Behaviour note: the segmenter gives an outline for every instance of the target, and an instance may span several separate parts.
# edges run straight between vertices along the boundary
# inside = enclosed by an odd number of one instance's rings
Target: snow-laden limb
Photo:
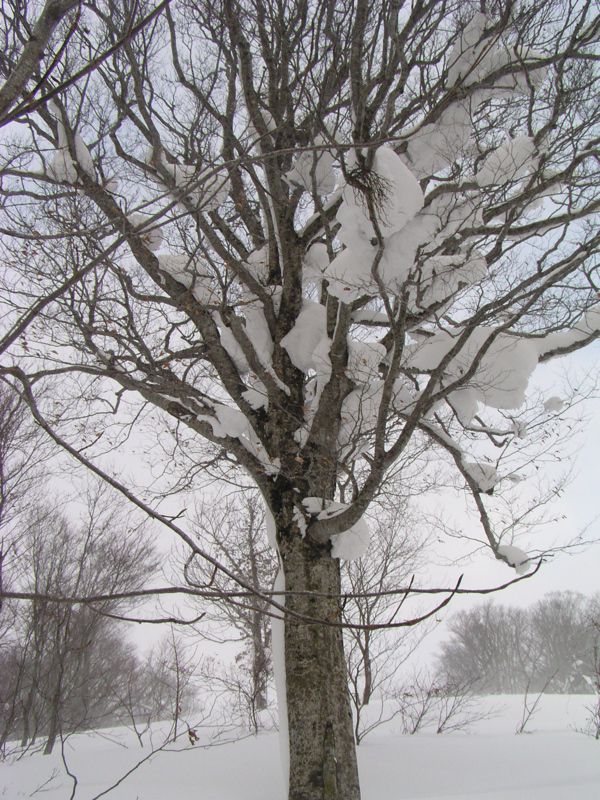
[[[210,414],[202,413],[195,415],[198,421],[210,425],[213,435],[217,440],[222,439],[234,440],[239,443],[255,462],[259,464],[266,475],[277,476],[281,467],[279,458],[271,458],[260,439],[254,431],[247,415],[237,408],[223,403],[213,403]],[[256,407],[263,407],[262,403]]]
[[[424,198],[420,185],[414,175],[391,148],[384,146],[376,149],[370,170],[368,180],[372,182],[378,198],[377,226],[382,237],[387,238],[405,227],[415,216],[423,206]],[[360,183],[356,185],[347,181],[342,193],[342,202],[337,213],[337,218],[341,225],[339,237],[348,247],[359,241],[370,241],[377,235],[368,209],[366,195]]]
[[[272,367],[272,356],[274,345],[262,302],[250,295],[243,305],[243,315],[229,315],[226,321],[220,311],[213,312],[212,317],[218,327],[220,342],[235,365],[240,375],[253,384],[259,381],[258,388],[265,387],[269,390],[280,391],[287,393],[288,389],[277,376]],[[263,404],[268,404],[268,394]]]
[[[220,313],[215,311],[214,318],[218,326],[221,344],[235,365],[240,375],[244,376],[251,371],[242,348],[236,339],[230,327],[225,324]]]
[[[422,208],[422,194],[415,192],[411,183],[408,188],[408,196],[413,198],[413,205],[409,207],[410,220],[406,221],[399,215],[400,221],[395,230],[391,220],[378,226],[383,236],[381,244],[374,235],[373,224],[366,220],[364,208],[359,214],[343,200],[337,215],[342,224],[337,237],[345,246],[324,270],[323,275],[329,281],[328,291],[347,304],[363,296],[378,297],[383,288],[394,295],[408,293],[409,308],[416,313],[428,308],[438,310],[444,303],[452,301],[460,291],[484,280],[488,274],[484,255],[466,246],[449,255],[444,251],[447,238],[467,227],[481,224],[481,208],[467,195],[459,198],[438,194],[426,208]],[[404,199],[407,189],[398,182],[390,183],[389,192],[395,191]]]
[[[245,267],[248,273],[262,285],[267,284],[269,270],[268,263],[268,248],[263,246],[251,252],[245,262]]]
[[[58,146],[51,159],[48,169],[50,176],[58,181],[72,184],[76,184],[78,180],[77,165],[93,180],[96,176],[96,168],[90,152],[79,133],[75,132],[72,135],[74,158],[71,152],[67,132],[61,120],[57,118]]]
[[[361,521],[348,530],[332,536],[331,539],[332,544],[331,557],[347,561],[359,560],[366,555],[370,541],[370,531],[366,523]]]
[[[329,265],[325,271],[324,276],[328,282],[328,290],[329,294],[338,298],[345,303],[352,303],[364,294],[376,294],[371,275],[371,271],[376,255],[376,249],[369,241],[361,239],[352,245],[344,248]]]
[[[220,301],[221,294],[220,287],[214,274],[210,274],[206,268],[196,259],[190,259],[187,255],[173,254],[159,254],[160,269],[168,274],[191,291],[196,300],[200,303],[207,305],[213,305]],[[162,240],[157,237],[158,245],[162,244]]]
[[[318,407],[323,390],[331,376],[332,368],[330,357],[331,339],[327,336],[326,321],[326,308],[320,304],[305,300],[293,328],[281,339],[281,346],[287,353],[293,366],[308,376],[304,389],[304,402],[303,415],[305,424],[294,433],[297,442],[305,445],[311,424]]]
[[[496,33],[492,33],[493,23],[491,19],[481,12],[476,12],[470,19],[461,32],[448,58],[448,69],[447,78],[449,87],[455,85],[470,86],[482,81],[488,76],[496,73],[496,78],[493,83],[493,89],[519,93],[527,92],[531,85],[538,87],[546,77],[547,71],[543,55],[533,49],[521,46],[513,47]],[[523,66],[521,70],[503,70],[516,62]]]
[[[494,39],[484,35],[489,22],[487,16],[479,11],[472,16],[461,32],[456,43],[449,54],[447,80],[449,85],[452,86],[460,82],[474,82],[488,71],[495,45]]]
[[[215,404],[215,412],[218,423],[212,422],[214,432],[216,436],[222,437],[229,436],[235,438],[241,438],[248,432],[249,428],[247,417],[238,409],[222,404]]]
[[[527,553],[520,548],[514,545],[499,545],[497,549],[498,556],[512,566],[519,575],[523,575],[527,573],[531,566],[531,561]]]
[[[498,409],[517,409],[524,403],[527,387],[538,362],[538,351],[533,340],[496,332],[492,327],[482,326],[470,331],[463,347],[451,358],[447,358],[464,330],[459,329],[453,334],[447,332],[437,333],[430,337],[419,336],[418,342],[408,348],[408,365],[420,371],[434,371],[445,361],[441,383],[448,386],[460,380],[469,371],[474,372],[456,392],[449,395],[449,401],[466,424],[473,418],[479,403]]]
[[[76,183],[78,178],[75,163],[69,152],[68,147],[62,147],[54,152],[48,168],[49,173],[51,177],[60,182],[64,182],[72,184]]]
[[[477,413],[480,405],[480,394],[476,389],[467,387],[467,388],[457,390],[452,392],[447,395],[446,400],[456,415],[459,421],[464,427],[470,424]]]
[[[486,30],[492,28],[491,21],[482,13],[476,13],[462,30],[447,59],[447,89],[459,86],[467,96],[452,102],[443,109],[435,121],[426,122],[407,134],[406,156],[410,167],[418,178],[434,175],[455,161],[462,154],[468,154],[472,146],[473,114],[481,104],[494,98],[525,94],[533,86],[538,88],[547,76],[547,66],[543,55],[529,48],[519,46],[515,47]],[[509,159],[511,147],[491,155],[477,178],[480,186],[504,182],[517,177],[516,172],[533,163],[531,145],[524,141],[530,137],[521,136],[515,139],[512,164]],[[514,69],[516,63],[521,69]]]
[[[575,325],[569,329],[550,333],[543,337],[536,339],[537,348],[541,360],[545,360],[571,352],[583,343],[589,343],[600,336],[600,304],[595,304],[586,310]]]
[[[216,210],[226,201],[231,187],[227,170],[215,168],[213,164],[200,170],[197,165],[178,163],[176,159],[172,156],[167,157],[162,149],[155,153],[154,147],[150,147],[147,156],[148,163],[156,163],[158,171],[158,177],[166,188],[170,190],[177,199],[183,198],[199,210],[207,213]]]
[[[535,158],[536,148],[533,139],[527,136],[518,136],[513,139],[509,139],[494,150],[486,157],[476,174],[476,179],[479,186],[501,185],[513,182],[526,176],[537,168],[537,162]]]
[[[129,223],[136,229],[141,240],[147,249],[153,252],[158,251],[163,244],[164,235],[160,227],[148,227],[149,219],[142,214],[134,213],[128,217]]]
[[[368,549],[371,534],[367,523],[364,519],[360,519],[347,530],[331,535],[331,557],[348,561],[357,560],[363,557]],[[345,504],[318,497],[306,497],[303,501],[303,505],[309,515],[313,516],[320,520],[335,518],[339,513],[349,507]]]
[[[248,382],[249,388],[242,392],[242,396],[251,408],[257,410],[261,408],[268,409],[269,401],[268,392],[264,384],[261,380],[251,373],[248,377]]]
[[[252,300],[251,302],[247,302],[244,307],[245,331],[247,337],[255,351],[259,363],[268,371],[271,364],[274,345],[264,311],[262,303],[257,300]]]
[[[386,356],[386,348],[378,342],[364,341],[349,339],[348,344],[348,361],[346,373],[353,382],[359,384],[367,384],[374,380],[379,378],[381,373],[381,365]]]
[[[321,242],[315,242],[307,250],[303,260],[303,271],[302,269],[303,280],[307,283],[314,283],[320,286],[324,275],[329,266],[330,260],[327,246]]]
[[[424,199],[422,191],[414,175],[393,150],[387,147],[380,147],[375,152],[369,177],[377,196],[376,220],[372,220],[365,191],[361,184],[347,182],[342,191],[342,200],[337,212],[337,218],[341,225],[338,236],[344,247],[325,271],[324,275],[329,282],[328,292],[348,304],[363,294],[378,295],[378,284],[371,273],[377,252],[379,235],[386,241],[407,226],[423,206]]]
[[[324,148],[325,142],[323,136],[316,136],[314,143],[315,149],[308,149],[298,154],[291,170],[286,174],[286,178],[290,183],[301,187],[311,194],[315,192],[321,196],[330,194],[336,186],[336,176],[334,170],[335,159],[333,153],[329,150]]]
[[[311,371],[316,371],[319,366],[319,358],[315,359],[315,352],[324,338],[327,338],[326,327],[326,309],[321,304],[309,301],[305,301],[301,310],[297,317],[293,327],[281,340],[281,346],[286,350],[293,365],[298,369],[307,374]],[[328,339],[327,349],[331,346]]]
[[[495,466],[486,462],[477,462],[467,461],[463,459],[462,463],[464,469],[470,476],[476,484],[480,491],[486,493],[491,493],[500,479],[497,470]]]

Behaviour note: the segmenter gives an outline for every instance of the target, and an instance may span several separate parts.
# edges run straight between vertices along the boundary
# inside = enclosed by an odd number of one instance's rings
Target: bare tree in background
[[[3,586],[3,571],[13,569],[13,559],[11,529],[17,522],[19,515],[24,513],[39,492],[37,488],[43,474],[43,464],[50,454],[47,441],[43,441],[42,433],[32,422],[26,406],[20,397],[6,383],[0,382],[0,594]],[[8,623],[2,616],[3,601],[0,595],[0,632]]]
[[[349,683],[357,745],[372,730],[399,712],[399,705],[392,701],[400,685],[399,670],[430,630],[426,622],[416,630],[405,628],[389,632],[376,626],[398,614],[397,587],[409,585],[417,570],[424,564],[427,542],[418,532],[416,521],[407,501],[397,497],[386,509],[376,506],[373,512],[372,527],[373,535],[366,558],[344,562],[342,569],[342,587],[349,595],[343,606],[343,619],[355,627],[347,628],[345,647],[349,678]]]
[[[197,675],[198,659],[195,649],[189,647],[181,636],[172,627],[150,654],[146,662],[145,669],[149,683],[153,690],[158,711],[153,711],[156,719],[159,712],[162,719],[168,719],[171,723],[169,739],[176,740],[180,734],[182,724],[190,731],[188,720],[194,708],[195,698],[195,680]]]
[[[593,701],[586,707],[589,715],[585,732],[594,736],[595,739],[600,739],[600,596],[596,596],[592,609],[593,616],[590,620],[592,624],[596,634],[592,649],[591,668],[588,672],[586,681],[595,694]]]
[[[268,687],[272,677],[271,648],[271,620],[268,614],[271,606],[266,598],[257,598],[252,605],[228,603],[226,599],[237,587],[236,577],[255,588],[257,592],[272,587],[277,571],[277,560],[275,552],[269,545],[265,529],[265,512],[256,491],[247,490],[240,494],[211,505],[204,504],[197,506],[195,524],[199,541],[219,562],[227,566],[233,577],[226,577],[200,557],[188,561],[185,572],[186,578],[192,586],[209,587],[225,597],[224,603],[213,604],[202,622],[202,628],[211,620],[216,621],[221,629],[225,626],[226,632],[220,634],[231,640],[231,629],[236,631],[241,648],[235,660],[239,676],[238,687],[233,673],[227,676],[227,684],[232,691],[243,694],[253,726],[258,727],[257,715],[268,707]]]
[[[108,595],[139,588],[156,568],[151,541],[146,530],[117,508],[106,487],[98,487],[88,494],[85,511],[76,527],[53,509],[36,508],[31,512],[27,527],[18,528],[14,545],[16,569],[11,589],[29,591],[37,598],[28,606],[20,605],[13,615],[15,625],[6,644],[12,666],[6,701],[8,712],[3,715],[1,736],[3,743],[18,730],[24,747],[41,736],[46,736],[45,753],[51,752],[60,733],[89,727],[118,715],[113,685],[118,674],[128,667],[128,649],[117,633],[110,617],[124,608],[128,601],[107,600],[92,607],[74,606],[67,602],[53,602],[46,599],[81,593]]]
[[[428,441],[469,501],[483,540],[493,556],[526,574],[529,555],[511,541],[519,526],[503,529],[495,501],[533,458],[549,417],[560,413],[563,397],[528,402],[527,387],[537,365],[585,346],[598,338],[598,107],[595,72],[600,24],[593,2],[492,2],[298,2],[170,2],[137,37],[119,43],[148,7],[109,0],[84,8],[51,75],[62,89],[47,102],[26,109],[7,131],[2,160],[2,286],[12,292],[3,302],[2,373],[22,390],[39,424],[75,457],[98,472],[101,453],[128,441],[107,424],[116,418],[127,432],[143,412],[170,419],[179,453],[191,452],[196,471],[235,479],[232,469],[245,469],[264,499],[281,568],[271,612],[284,619],[285,673],[290,800],[356,800],[360,797],[342,634],[340,560],[365,552],[368,535],[364,514],[396,470]],[[198,555],[203,549],[174,519],[163,519]],[[62,378],[49,403],[35,400],[48,379]],[[109,55],[77,81],[78,65],[108,51]],[[106,476],[132,500],[143,505],[116,476]],[[246,598],[257,591],[234,576]],[[405,624],[393,614],[380,625]]]

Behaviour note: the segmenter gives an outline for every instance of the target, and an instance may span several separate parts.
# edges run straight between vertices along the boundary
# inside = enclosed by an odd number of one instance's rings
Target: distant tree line
[[[556,592],[547,595],[532,607],[523,609],[489,602],[455,615],[449,622],[450,639],[442,644],[439,665],[441,673],[451,682],[469,681],[476,684],[482,693],[518,693],[526,691],[545,691],[555,693],[592,693],[595,670],[594,654],[597,650],[600,633],[597,624],[600,617],[600,594],[588,597],[572,592]]]
[[[41,597],[29,603],[5,602],[0,622],[0,745],[18,737],[24,747],[45,736],[45,750],[50,753],[60,733],[100,726],[122,717],[121,698],[127,683],[139,670],[138,659],[123,630],[111,616],[124,610],[123,602],[107,601],[93,606],[49,602],[44,596],[86,595],[94,593],[109,594],[140,586],[155,567],[152,547],[146,537],[132,527],[130,520],[110,503],[105,490],[98,489],[89,495],[82,517],[75,523],[52,507],[40,505],[30,510],[6,539],[5,588],[33,592]],[[143,707],[143,693],[140,685],[135,702]]]
[[[176,731],[178,720],[192,702],[191,665],[172,631],[143,659],[118,618],[131,612],[131,601],[112,598],[91,605],[56,602],[49,598],[101,595],[111,598],[115,593],[133,591],[145,585],[157,570],[157,557],[148,525],[124,510],[107,486],[91,482],[70,498],[61,495],[62,486],[75,487],[62,477],[51,497],[53,454],[27,416],[21,400],[5,385],[0,382],[0,591],[32,593],[36,598],[30,602],[0,598],[0,756],[17,745],[41,747],[49,754],[60,737],[73,732],[123,723],[133,728],[140,742],[151,721],[170,719]]]
[[[19,745],[24,748],[39,747],[50,754],[59,738],[70,733],[124,724],[132,729],[143,747],[143,737],[153,721],[170,720],[176,737],[179,722],[194,703],[193,664],[173,629],[143,658],[118,617],[131,611],[131,603],[112,599],[89,606],[47,601],[43,596],[111,594],[140,587],[156,567],[154,549],[142,530],[130,527],[128,518],[108,503],[105,490],[91,495],[84,517],[77,525],[43,507],[35,509],[8,551],[10,570],[5,571],[6,588],[28,590],[42,597],[29,603],[5,601],[0,620],[0,754]]]

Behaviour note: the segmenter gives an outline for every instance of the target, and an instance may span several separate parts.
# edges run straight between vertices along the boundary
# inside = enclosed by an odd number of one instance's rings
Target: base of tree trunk
[[[286,688],[290,755],[289,800],[360,800],[360,794],[353,727],[341,628],[326,623],[340,622],[340,580],[339,561],[330,557],[328,548],[316,545],[299,537],[282,543],[280,549],[286,585],[286,607],[305,616],[321,620],[326,624],[304,624],[290,617],[286,620],[285,635]],[[311,592],[334,595],[332,598],[301,596],[294,592]]]

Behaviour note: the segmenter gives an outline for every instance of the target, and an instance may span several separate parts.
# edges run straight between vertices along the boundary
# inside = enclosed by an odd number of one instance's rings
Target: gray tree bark
[[[341,622],[339,560],[330,558],[329,545],[319,545],[298,536],[281,539],[280,551],[286,584],[286,608],[303,615],[321,620],[326,624],[305,624],[292,617],[285,619],[285,657],[290,756],[289,800],[360,800],[360,794],[348,683],[341,628],[326,623]],[[295,593],[311,592],[333,595],[329,599]]]

